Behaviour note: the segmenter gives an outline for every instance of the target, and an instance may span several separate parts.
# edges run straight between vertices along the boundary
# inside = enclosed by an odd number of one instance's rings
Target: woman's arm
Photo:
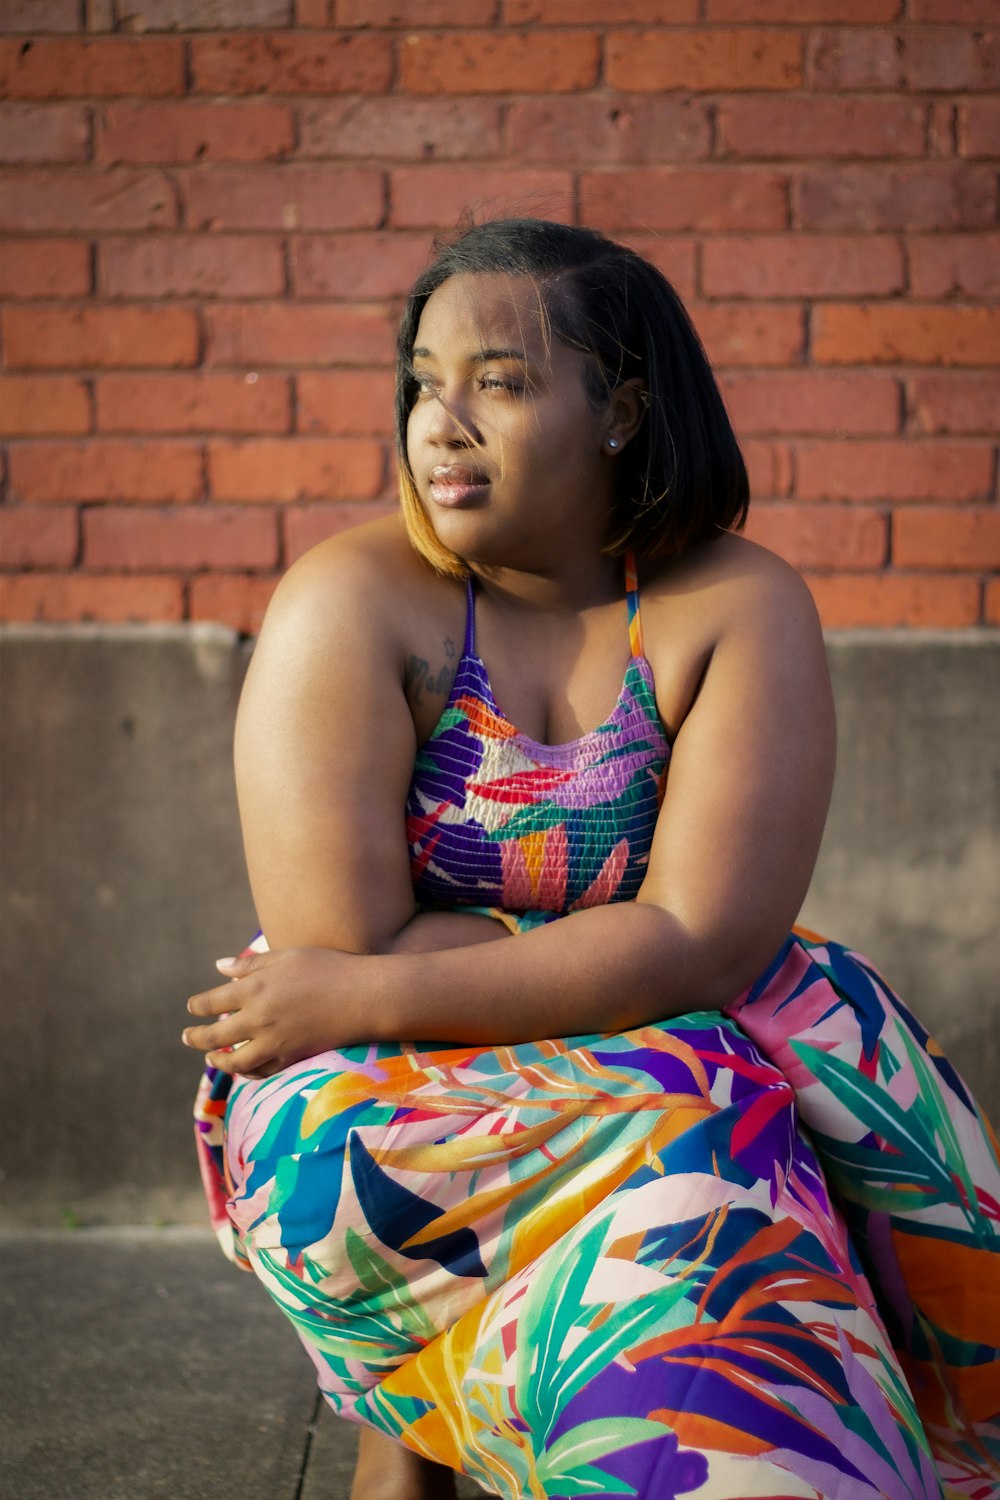
[[[820,628],[807,588],[791,570],[774,560],[728,580],[721,628],[698,694],[678,734],[646,879],[637,901],[588,910],[491,949],[486,962],[464,950],[415,954],[385,952],[360,960],[346,954],[262,956],[240,972],[240,1015],[202,1031],[194,1044],[212,1047],[254,1036],[240,1069],[264,1068],[296,1048],[295,1038],[279,1039],[274,1029],[296,993],[331,1046],[380,1038],[499,1042],[621,1029],[694,1009],[720,1007],[740,993],[775,953],[801,906],[818,850],[832,783],[834,744],[832,701]],[[233,991],[214,990],[192,1002],[198,1015],[216,1014],[223,996],[233,1004]],[[271,1037],[257,1046],[257,1025]]]

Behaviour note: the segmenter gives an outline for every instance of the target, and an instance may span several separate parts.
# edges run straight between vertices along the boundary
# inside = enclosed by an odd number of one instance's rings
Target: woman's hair
[[[592,230],[532,218],[509,218],[480,223],[435,246],[435,260],[417,279],[406,300],[397,343],[396,438],[400,465],[402,514],[412,544],[438,571],[462,577],[466,564],[439,541],[419,499],[406,451],[407,422],[418,391],[411,360],[420,316],[432,293],[455,274],[497,273],[531,278],[537,285],[550,334],[589,356],[585,387],[595,410],[603,409],[616,386],[637,378],[645,394],[646,407],[639,427],[616,462],[616,487],[604,550],[612,556],[631,549],[644,556],[675,556],[720,530],[742,527],[749,504],[749,486],[743,458],[704,350],[676,291],[657,269],[633,251]]]

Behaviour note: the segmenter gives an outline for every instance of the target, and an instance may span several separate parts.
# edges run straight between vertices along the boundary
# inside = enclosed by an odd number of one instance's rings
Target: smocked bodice
[[[474,590],[470,580],[466,642],[448,703],[432,734],[418,752],[406,808],[411,868],[418,900],[425,906],[497,906],[514,913],[537,911],[558,913],[635,897],[643,881],[671,749],[656,707],[652,670],[641,650],[637,595],[632,567],[628,568],[631,654],[615,709],[599,727],[567,744],[549,745],[530,739],[511,724],[495,701],[486,667],[474,648]]]

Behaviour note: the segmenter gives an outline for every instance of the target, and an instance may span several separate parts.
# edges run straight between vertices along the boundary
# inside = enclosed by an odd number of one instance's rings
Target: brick
[[[82,162],[88,160],[90,144],[90,128],[88,111],[81,106],[69,105],[41,106],[8,104],[0,116],[0,162],[8,164],[62,162]]]
[[[102,501],[154,502],[195,500],[202,492],[201,450],[194,445],[92,439],[88,441],[55,441],[18,444],[9,453],[10,487],[13,497],[31,502]]]
[[[903,61],[905,82],[911,89],[927,91],[960,92],[1000,88],[1000,36],[973,32],[967,29],[937,27],[925,29],[908,28],[903,35]]]
[[[130,29],[143,32],[164,31],[223,30],[241,28],[281,27],[291,23],[291,0],[127,0],[127,19]]]
[[[115,0],[85,0],[85,27],[88,32],[103,32],[114,31],[117,23],[114,13]]]
[[[456,27],[490,26],[497,20],[498,0],[333,0],[334,24],[344,27]],[[508,15],[505,19],[510,25],[513,19]]]
[[[575,0],[570,7],[565,0],[506,0],[505,21],[511,25],[534,24],[556,24],[617,25],[631,23],[650,25],[661,24],[673,25],[697,22],[701,18],[699,0]]]
[[[96,111],[95,157],[101,163],[178,163],[204,161],[277,161],[289,155],[294,147],[294,120],[290,107],[265,101],[234,104],[221,104],[187,101],[175,103],[111,104]]]
[[[739,96],[720,101],[717,114],[721,148],[718,154],[761,159],[789,157],[796,158],[923,156],[925,148],[925,106],[905,100],[873,98],[842,98],[811,94],[792,98]]]
[[[291,411],[289,382],[285,377],[232,374],[192,375],[146,375],[102,376],[96,383],[97,426],[99,431],[114,433],[284,433],[290,431]]]
[[[278,561],[277,514],[262,508],[160,507],[148,510],[131,508],[103,507],[84,513],[84,561],[86,568],[134,571],[164,571],[210,568],[219,569],[274,568]]]
[[[941,374],[916,376],[907,382],[907,405],[910,426],[916,431],[931,433],[981,433],[989,435],[996,431],[997,415],[1000,411],[1000,371],[955,371]]]
[[[257,93],[298,95],[350,93],[381,94],[391,86],[393,68],[392,40],[385,36],[368,36],[356,31],[327,36],[303,35],[288,32],[265,35],[241,34],[191,37],[190,46],[193,92],[236,95]]]
[[[726,406],[738,434],[896,434],[900,426],[901,399],[898,381],[886,375],[838,374],[823,371],[799,370],[792,372],[731,374],[721,383]]]
[[[791,496],[793,481],[792,451],[789,445],[752,438],[744,439],[741,445],[750,483],[750,492],[755,498],[782,499]]]
[[[855,307],[820,303],[813,311],[812,358],[818,364],[906,363],[924,365],[988,365],[995,362],[1000,344],[1000,308],[862,305]]]
[[[24,436],[50,434],[83,434],[90,430],[91,424],[89,396],[84,381],[71,377],[7,376],[0,379],[0,434],[7,436]]]
[[[298,236],[291,246],[293,287],[297,295],[306,297],[367,298],[399,297],[405,295],[418,274],[428,263],[432,246],[429,235],[400,231],[348,234],[317,238]]]
[[[177,209],[172,183],[160,172],[134,172],[124,168],[106,174],[42,168],[26,174],[14,171],[0,174],[0,194],[4,200],[4,227],[28,232],[71,230],[77,231],[170,228],[177,223]]]
[[[79,0],[0,0],[0,31],[79,31]]]
[[[295,0],[295,22],[297,26],[320,27],[332,26],[336,24],[335,17],[335,0]]]
[[[772,230],[785,229],[788,221],[788,181],[784,176],[760,169],[702,168],[642,168],[625,171],[583,172],[580,179],[581,210],[584,222],[606,229],[690,229],[699,231]]]
[[[332,306],[320,304],[251,303],[221,305],[205,309],[207,337],[206,362],[211,365],[365,365],[393,363],[395,355],[395,320],[383,308],[358,306]]]
[[[385,96],[377,99],[351,98],[320,102],[303,102],[299,109],[300,144],[298,155],[305,158],[386,158],[396,161],[477,159],[501,154],[500,105],[492,100],[421,99],[408,96]]]
[[[844,24],[859,23],[876,24],[890,22],[898,18],[902,8],[901,0],[707,0],[707,20],[712,23],[727,22],[755,22],[807,24],[840,23]]]
[[[969,570],[973,571],[1000,568],[1000,508],[993,506],[956,508],[944,506],[925,506],[898,513],[893,522],[893,561],[898,567],[948,571]]]
[[[785,234],[773,236],[729,236],[719,239],[705,239],[702,250],[701,288],[706,296],[767,297],[788,298],[881,296],[900,292],[906,283],[902,250],[897,238],[882,235],[850,236]]]
[[[1000,139],[1000,98],[979,98],[960,101],[958,105],[958,148],[961,155],[967,157],[996,157],[997,143]]]
[[[286,559],[290,563],[329,537],[354,527],[394,513],[398,510],[398,503],[376,501],[362,504],[338,503],[287,507],[283,512]]]
[[[991,228],[997,221],[995,175],[989,167],[943,162],[910,167],[848,166],[809,169],[803,173],[796,187],[796,222],[805,229],[862,230],[899,229],[932,230]]]
[[[949,101],[934,101],[929,104],[927,131],[927,155],[931,157],[950,158],[957,154],[957,107]]]
[[[429,165],[400,168],[390,174],[390,223],[405,228],[452,228],[470,208],[478,209],[480,217],[523,214],[559,219],[572,216],[572,174],[568,171],[538,170],[532,171],[464,166]]]
[[[989,497],[993,487],[994,455],[992,446],[986,443],[927,441],[910,437],[898,440],[858,441],[820,440],[798,444],[796,494],[806,500],[916,501],[933,500],[959,502]]]
[[[669,239],[635,234],[622,236],[620,242],[627,245],[660,270],[685,302],[695,297],[697,288],[695,243],[694,239],[673,237]]]
[[[888,530],[886,518],[875,509],[858,506],[788,504],[752,504],[745,535],[776,552],[795,567],[829,570],[868,570],[880,568],[886,559]]]
[[[606,40],[606,75],[608,84],[615,89],[658,92],[673,89],[687,92],[788,89],[800,87],[803,81],[802,38],[797,31],[760,27],[745,31],[701,28],[688,30],[610,31]]]
[[[652,163],[699,160],[710,155],[712,132],[708,106],[702,101],[644,95],[618,95],[608,97],[587,95],[564,98],[538,98],[512,101],[507,112],[510,155],[520,162],[555,162],[576,161],[590,165],[625,162]]]
[[[816,31],[809,35],[807,47],[806,80],[815,89],[841,91],[896,89],[903,85],[903,69],[897,33],[886,29],[869,26],[856,29],[848,27]]]
[[[177,621],[183,618],[184,599],[182,583],[177,579],[153,576],[110,576],[43,574],[25,574],[3,580],[0,586],[0,618],[12,621],[24,621],[121,623],[128,621]]]
[[[707,304],[689,304],[688,309],[711,362],[716,367],[788,366],[800,364],[803,358],[805,338],[804,316],[801,308],[788,304],[759,304],[752,306],[719,303]]]
[[[837,575],[807,574],[806,581],[812,591],[824,629],[913,627],[918,628],[962,628],[976,624],[979,617],[979,585],[975,580],[964,578],[944,578],[913,573],[848,574]]]
[[[1000,20],[1000,0],[909,0],[908,13],[910,20],[917,23],[941,23],[957,25],[997,24]]]
[[[195,229],[304,230],[328,230],[375,227],[383,220],[383,172],[364,168],[310,167],[286,166],[280,169],[224,168],[187,173],[185,187],[188,226]]]
[[[80,30],[80,9],[79,0],[0,0],[0,31],[8,33],[74,33]]]
[[[0,241],[0,299],[52,298],[85,297],[92,289],[91,254],[89,243],[77,240],[47,240],[12,239]]]
[[[394,430],[393,406],[394,396],[394,374],[386,370],[306,372],[298,375],[297,428],[302,433],[346,436],[391,436]]]
[[[1000,625],[1000,579],[987,580],[984,594],[983,617],[983,623],[994,625]]]
[[[207,234],[112,238],[99,245],[98,288],[107,297],[154,298],[177,296],[223,297],[274,296],[283,293],[285,280],[283,244],[280,239],[232,235],[220,236]]]
[[[29,43],[0,42],[0,93],[16,99],[107,98],[122,96],[158,97],[184,94],[184,44],[180,39],[103,37],[98,39],[60,40],[33,40]]]
[[[76,507],[39,510],[33,507],[18,507],[3,505],[0,509],[0,566],[9,569],[48,567],[69,568],[75,564],[78,548],[78,523]]]
[[[267,608],[278,582],[278,575],[216,574],[207,572],[191,579],[189,592],[190,596],[189,615],[191,619],[217,622],[246,635],[255,635],[259,633]]]
[[[911,295],[918,298],[936,299],[960,295],[989,299],[1000,297],[1000,233],[974,235],[938,235],[911,239],[908,243]]]
[[[485,32],[413,33],[403,38],[400,55],[401,87],[416,94],[469,94],[523,92],[571,92],[592,87],[598,82],[601,52],[598,33],[563,30],[507,32],[491,29]]]
[[[364,499],[377,497],[381,489],[384,469],[383,444],[371,440],[347,438],[298,438],[290,439],[263,439],[238,442],[219,440],[209,444],[209,468],[211,491],[215,498],[223,500],[283,502],[305,499]]]
[[[77,307],[9,307],[2,312],[6,363],[11,369],[149,367],[191,366],[199,361],[198,321],[194,312],[185,308],[145,309],[123,306]]]

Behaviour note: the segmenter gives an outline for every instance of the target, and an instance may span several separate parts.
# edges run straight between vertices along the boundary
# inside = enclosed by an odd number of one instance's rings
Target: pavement
[[[358,1436],[354,1426],[335,1417],[317,1393],[312,1366],[296,1335],[253,1277],[228,1264],[208,1230],[185,1227],[109,1227],[53,1230],[19,1229],[0,1231],[0,1495],[16,1500],[342,1500],[348,1497]],[[467,1479],[459,1480],[459,1500],[482,1500],[483,1491]]]

